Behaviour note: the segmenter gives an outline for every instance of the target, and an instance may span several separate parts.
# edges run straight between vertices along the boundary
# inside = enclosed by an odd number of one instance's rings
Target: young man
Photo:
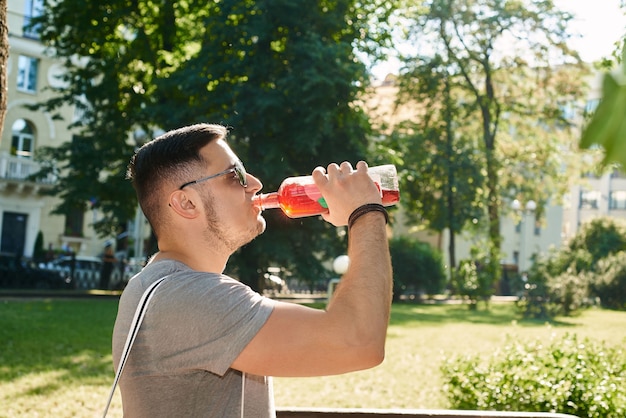
[[[275,417],[270,376],[317,376],[343,373],[372,367],[382,362],[391,301],[392,275],[386,232],[386,216],[378,189],[367,174],[367,165],[360,161],[354,170],[348,162],[315,168],[312,175],[330,209],[323,219],[337,226],[346,225],[352,214],[352,221],[348,231],[350,266],[326,311],[264,298],[237,281],[222,274],[230,255],[265,230],[265,221],[251,200],[262,188],[261,181],[244,171],[240,161],[225,141],[227,130],[220,125],[198,124],[169,132],[141,147],[131,160],[128,173],[136,190],[139,202],[157,237],[159,250],[144,269],[130,281],[121,298],[113,335],[113,357],[116,370],[138,301],[147,287],[160,278],[167,277],[154,294],[130,354],[120,382],[124,412],[127,417]]]

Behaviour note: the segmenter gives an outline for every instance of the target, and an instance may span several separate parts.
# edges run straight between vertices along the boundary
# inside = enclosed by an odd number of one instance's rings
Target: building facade
[[[31,176],[39,171],[40,165],[34,158],[39,148],[50,146],[54,147],[72,140],[72,133],[66,128],[74,116],[74,109],[66,106],[59,111],[64,120],[56,120],[47,112],[30,110],[24,106],[40,103],[52,95],[45,87],[59,85],[58,75],[64,71],[63,66],[45,55],[43,45],[39,42],[37,32],[24,29],[30,19],[40,12],[43,0],[9,0],[7,6],[7,20],[9,32],[9,57],[7,69],[8,88],[7,109],[0,146],[0,251],[31,257],[35,251],[36,236],[43,235],[43,248],[56,254],[71,251],[80,255],[96,255],[102,252],[104,239],[98,237],[90,226],[94,218],[98,216],[97,212],[71,213],[60,215],[52,214],[53,209],[59,202],[58,198],[44,194],[57,181],[53,175],[43,179],[34,180]]]
[[[626,175],[618,170],[613,170],[600,176],[592,175],[585,176],[580,183],[572,186],[565,210],[564,229],[564,234],[567,239],[573,237],[581,226],[585,223],[597,218],[612,218],[626,221]]]

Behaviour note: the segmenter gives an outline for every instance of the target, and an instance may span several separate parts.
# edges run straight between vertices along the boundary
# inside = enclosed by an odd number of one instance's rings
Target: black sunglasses
[[[192,181],[185,183],[178,188],[181,190],[185,187],[193,184],[197,184],[214,178],[232,173],[234,173],[239,181],[240,185],[245,188],[247,185],[247,174],[245,169],[243,165],[240,161],[236,161],[234,166],[228,169],[218,173]]]

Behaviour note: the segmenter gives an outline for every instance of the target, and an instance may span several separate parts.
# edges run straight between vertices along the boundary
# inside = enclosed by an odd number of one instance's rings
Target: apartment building
[[[582,224],[597,218],[604,218],[609,217],[626,221],[626,175],[618,170],[613,170],[600,176],[594,175],[586,175],[579,184],[573,185],[570,190],[570,195],[565,209],[564,230],[564,237],[569,238],[574,236]]]
[[[597,218],[613,218],[619,220],[626,220],[626,175],[623,170],[614,169],[607,171],[602,174],[582,173],[580,181],[570,187],[569,195],[564,206],[564,223],[563,227],[564,239],[569,239],[575,235],[583,224]],[[604,73],[597,73],[591,82],[591,90],[585,107],[588,112],[595,110],[601,99],[601,87]],[[615,70],[621,72],[621,68]]]
[[[66,127],[74,116],[74,109],[67,107],[60,110],[64,120],[56,120],[46,112],[28,110],[25,106],[40,102],[50,97],[51,92],[46,90],[46,86],[54,86],[60,82],[56,76],[64,71],[62,65],[47,57],[35,31],[24,30],[25,24],[40,11],[43,0],[8,0],[7,18],[9,31],[8,92],[7,112],[0,144],[0,251],[32,257],[38,233],[43,235],[44,247],[58,251],[70,251],[82,255],[97,255],[102,251],[104,239],[98,237],[90,226],[94,218],[98,217],[98,212],[74,213],[58,215],[50,213],[59,202],[57,198],[45,194],[57,179],[53,176],[35,181],[30,178],[41,168],[34,158],[38,148],[48,146],[57,146],[72,139],[72,134]]]

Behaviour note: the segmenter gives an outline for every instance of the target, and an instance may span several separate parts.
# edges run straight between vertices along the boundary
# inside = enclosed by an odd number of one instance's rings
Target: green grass
[[[490,353],[510,336],[526,341],[568,333],[603,341],[612,346],[622,346],[626,341],[626,313],[592,309],[575,318],[564,318],[548,324],[535,321],[516,321],[513,304],[493,304],[490,311],[470,311],[463,305],[394,305],[388,339],[386,360],[381,366],[367,371],[323,378],[275,379],[276,406],[404,408],[448,408],[442,389],[439,367],[443,355]],[[113,377],[110,350],[110,339],[118,303],[113,300],[0,301],[0,413],[0,417],[73,417],[96,416],[102,411]],[[119,392],[115,396],[110,416],[122,416]]]
[[[111,346],[111,333],[117,309],[117,300],[85,300],[77,301],[45,300],[47,301],[0,302],[0,406],[0,417],[75,417],[93,416],[103,408],[112,379]]]
[[[604,341],[611,346],[624,344],[626,337],[626,312],[588,310],[578,317],[561,319],[549,324],[536,321],[517,321],[513,304],[492,304],[490,313],[483,310],[469,311],[465,305],[395,305],[389,330],[385,361],[381,366],[367,371],[321,379],[275,379],[275,392],[277,405],[290,406],[444,409],[449,407],[442,389],[442,379],[439,367],[444,356],[459,354],[491,354],[496,348],[504,345],[508,336],[524,341],[544,339],[569,333]]]

